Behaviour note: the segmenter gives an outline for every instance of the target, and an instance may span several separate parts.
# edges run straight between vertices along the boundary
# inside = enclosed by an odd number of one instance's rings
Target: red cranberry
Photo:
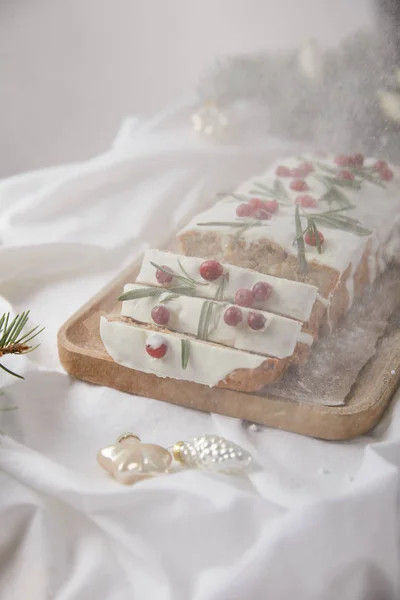
[[[302,174],[301,176],[305,177],[306,176],[311,173],[314,169],[313,165],[310,163],[305,163],[307,162],[300,164],[299,169],[301,170]]]
[[[242,288],[236,292],[235,297],[235,304],[236,304],[243,307],[248,307],[252,306],[254,299],[252,290],[248,289]]]
[[[264,301],[268,299],[271,295],[273,290],[272,286],[266,282],[258,282],[253,286],[252,291],[254,298],[257,301]]]
[[[248,325],[249,327],[254,330],[258,330],[262,329],[265,325],[266,320],[262,313],[250,312],[248,316],[248,321],[247,319]]]
[[[201,264],[200,269],[200,273],[201,277],[207,281],[214,281],[221,277],[223,273],[223,266],[218,261],[214,260],[206,260]]]
[[[317,202],[312,196],[308,195],[301,195],[296,198],[296,204],[303,207],[304,208],[314,208],[317,206]]]
[[[151,314],[152,319],[156,324],[161,325],[165,325],[168,323],[170,316],[170,312],[166,306],[162,305],[157,305],[152,309]]]
[[[343,170],[339,172],[338,177],[342,179],[353,181],[355,179],[353,174],[349,171],[347,170]]]
[[[248,202],[248,205],[253,209],[257,209],[262,207],[263,205],[263,200],[262,200],[258,198],[250,198]]]
[[[152,334],[147,338],[146,348],[146,352],[153,358],[159,359],[165,356],[168,348],[164,338],[158,334]]]
[[[234,306],[231,306],[225,311],[224,316],[224,322],[229,326],[237,326],[243,319],[242,311],[238,307]]]
[[[253,217],[258,220],[267,220],[271,219],[272,216],[270,212],[269,212],[263,208],[258,208],[253,211],[252,214]]]
[[[268,200],[263,202],[263,208],[269,212],[270,213],[276,213],[279,207],[279,203],[275,200]]]
[[[236,211],[236,215],[239,217],[247,217],[251,215],[252,214],[252,210],[250,205],[246,203],[242,203],[237,206]]]
[[[364,155],[360,153],[356,153],[352,158],[352,161],[354,165],[354,166],[358,167],[363,166],[364,162]]]
[[[275,172],[277,176],[282,177],[289,177],[291,174],[291,172],[289,168],[285,166],[281,165],[279,166],[278,166]]]
[[[162,268],[167,271],[169,272],[167,273],[159,269],[156,270],[156,278],[158,282],[162,285],[166,285],[170,283],[173,279],[173,274],[169,268],[168,266],[162,265]]]
[[[380,170],[380,176],[382,180],[388,181],[392,180],[393,176],[393,173],[391,169],[387,168]]]
[[[379,170],[382,170],[388,168],[388,166],[387,162],[382,160],[378,160],[374,165],[375,168]]]
[[[292,168],[290,172],[291,177],[300,178],[302,178],[304,175],[304,173],[302,169],[300,168]]]
[[[300,179],[295,179],[290,183],[290,187],[292,190],[300,192],[301,191],[306,191],[309,189],[307,184],[304,180]]]
[[[349,166],[351,163],[351,157],[346,155],[337,155],[334,160],[335,163],[339,166]]]
[[[304,239],[307,244],[311,246],[317,246],[317,240],[314,232],[310,233],[311,232],[307,231],[304,236]],[[318,231],[318,235],[321,246],[324,242],[324,237],[322,233]]]

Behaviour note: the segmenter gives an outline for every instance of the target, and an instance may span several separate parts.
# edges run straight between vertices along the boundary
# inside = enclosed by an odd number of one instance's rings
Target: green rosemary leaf
[[[309,226],[311,230],[311,234],[315,237],[317,249],[318,253],[321,254],[322,252],[321,244],[319,234],[319,232],[317,228],[314,220],[310,218],[309,221]]]
[[[318,168],[319,169],[329,174],[333,175],[337,175],[338,170],[336,168],[332,167],[330,167],[320,162],[316,161],[315,164]]]
[[[241,202],[247,202],[247,197],[244,195],[234,193],[230,192],[226,192],[222,193],[218,193],[217,196],[218,197],[232,197],[232,198]]]
[[[274,190],[265,184],[261,182],[254,182],[254,185],[259,188],[265,192],[270,196],[274,196]]]
[[[305,247],[302,229],[300,214],[298,205],[296,205],[295,214],[296,236],[296,242],[298,253],[298,260],[299,266],[298,270],[299,274],[303,275],[303,274],[307,273],[308,267],[306,258],[305,253]]]
[[[159,301],[160,304],[164,304],[169,302],[174,299],[180,297],[180,295],[175,293],[171,293],[169,294],[163,298],[162,297]]]
[[[378,178],[373,176],[374,171],[369,172],[367,171],[356,168],[352,168],[351,171],[353,174],[364,179],[369,182],[374,184],[380,187],[384,188],[386,187],[384,183]]]
[[[161,295],[166,290],[163,288],[142,288],[138,289],[134,289],[124,293],[118,297],[118,301],[125,301],[132,300],[140,298],[153,297]]]
[[[174,278],[175,278],[185,283],[194,287],[196,283],[193,279],[181,276],[176,274],[173,270],[169,268],[165,268],[162,266],[150,261],[150,264],[156,269],[161,271],[166,274],[170,275],[172,274]]]
[[[283,184],[279,179],[275,179],[274,186],[274,190],[277,195],[282,199],[284,199],[288,201],[290,200],[286,190]]]
[[[330,176],[326,175],[325,178],[331,185],[343,187],[357,190],[361,189],[361,183],[360,181],[347,179],[337,178]]]
[[[179,266],[181,270],[185,276],[186,277],[190,280],[191,280],[195,283],[196,283],[191,276],[187,273],[182,264],[180,259],[178,257],[177,261]]]
[[[212,328],[210,331],[210,333],[216,330],[219,324],[220,319],[222,313],[225,308],[226,304],[216,304],[215,302],[213,309],[213,319]]]
[[[207,300],[203,304],[199,320],[197,338],[207,341],[212,317],[213,307],[215,303],[212,301]]]
[[[323,182],[327,186],[327,190],[320,199],[322,201],[327,201],[330,206],[334,201],[343,208],[349,209],[355,207],[349,201],[347,197],[341,190],[336,187],[332,185],[332,186],[326,182],[324,178],[319,178],[319,180]]]
[[[371,231],[368,229],[363,227],[358,221],[354,222],[354,219],[346,220],[342,218],[335,218],[334,216],[328,217],[324,217],[323,214],[318,215],[313,215],[314,220],[319,223],[325,227],[333,229],[338,229],[352,233],[353,233],[359,236],[367,236],[371,234]]]
[[[185,338],[181,338],[181,359],[182,369],[186,370],[189,361],[190,349],[190,340]]]
[[[242,227],[246,226],[246,228],[249,226],[253,227],[258,226],[268,226],[268,224],[258,220],[247,223],[243,220],[242,221],[224,222],[225,221],[215,222],[205,222],[197,223],[198,226],[217,226],[238,227]]]
[[[221,280],[215,294],[215,299],[219,301],[223,301],[224,300],[225,286],[227,280],[228,274],[224,274],[221,278]]]

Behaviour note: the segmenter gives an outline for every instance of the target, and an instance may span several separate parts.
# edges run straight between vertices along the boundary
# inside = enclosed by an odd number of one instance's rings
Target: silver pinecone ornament
[[[236,473],[245,469],[250,465],[252,458],[250,454],[238,445],[219,436],[207,434],[198,438],[194,438],[190,441],[179,442],[174,446],[173,453],[175,459],[190,468],[199,468],[207,471],[227,473]]]

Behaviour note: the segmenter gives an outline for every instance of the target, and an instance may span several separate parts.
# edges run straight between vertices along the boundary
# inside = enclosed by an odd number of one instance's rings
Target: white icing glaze
[[[390,166],[395,176],[391,182],[385,182],[384,189],[366,181],[362,183],[361,190],[343,188],[343,191],[355,208],[347,211],[346,215],[357,218],[366,227],[374,232],[372,236],[360,237],[352,233],[337,229],[331,229],[318,224],[318,228],[323,232],[325,239],[322,254],[318,254],[317,247],[306,246],[307,259],[333,268],[340,272],[344,272],[355,256],[360,260],[368,240],[375,237],[379,246],[387,242],[400,209],[400,199],[399,188],[400,174],[397,168]],[[293,243],[295,235],[294,206],[285,206],[281,205],[275,215],[264,225],[247,229],[240,238],[249,244],[263,238],[272,240],[294,256],[297,252]],[[236,208],[240,201],[228,195],[212,207],[194,218],[181,232],[196,231],[218,231],[225,243],[233,240],[236,230],[228,227],[214,226],[200,226],[199,223],[221,221],[237,221]],[[258,196],[254,192],[255,182],[261,182],[271,187],[276,179],[275,170],[279,164],[292,168],[299,165],[299,160],[292,158],[278,161],[265,172],[245,182],[235,192],[250,197]],[[305,178],[310,189],[306,192],[296,192],[290,189],[289,185],[292,178],[279,178],[293,204],[298,196],[304,193],[310,194],[318,201],[327,189],[312,173]],[[306,209],[310,215],[337,207],[336,205],[329,207],[323,200],[316,209]],[[330,167],[335,167],[332,158],[318,161]],[[364,165],[369,166],[374,165],[375,159],[367,159]],[[246,222],[252,219],[242,219]],[[305,157],[306,160],[313,157]]]
[[[216,323],[212,317],[212,325],[207,340],[239,349],[280,358],[290,357],[293,353],[297,343],[300,339],[302,324],[298,321],[269,313],[262,312],[266,322],[264,329],[255,331],[250,328],[247,323],[247,318],[252,309],[242,308],[243,321],[235,327],[229,326],[224,322],[223,314],[229,304],[225,306],[216,302],[215,307],[218,312],[213,312],[219,317]],[[165,305],[170,312],[170,318],[166,327],[171,330],[197,336],[199,322],[203,306],[207,299],[187,296],[180,296],[171,300]],[[151,314],[152,309],[169,293],[165,292],[159,298],[154,296],[124,301],[122,305],[121,314],[144,323],[154,324]],[[124,292],[147,287],[139,284],[126,284]],[[306,334],[306,343],[312,343],[312,336]]]
[[[181,337],[173,334],[163,333],[168,345],[167,354],[161,359],[151,358],[146,352],[145,347],[148,339],[154,332],[125,323],[114,321],[108,321],[106,317],[101,317],[100,324],[100,335],[107,352],[115,362],[129,368],[147,373],[152,373],[160,377],[170,377],[175,379],[191,381],[213,387],[225,378],[236,369],[254,369],[258,367],[265,361],[265,357],[258,355],[222,346],[215,346],[196,339],[190,339],[189,361],[186,369],[182,369],[181,346]]]
[[[271,284],[273,290],[271,296],[264,302],[255,302],[254,308],[274,312],[306,322],[309,318],[317,296],[317,288],[314,286],[263,274],[250,270],[223,263],[224,272],[229,274],[229,279],[225,287],[227,300],[233,301],[236,291],[241,288],[252,288],[254,284],[261,281]],[[136,282],[155,286],[159,285],[155,276],[156,270],[150,263],[169,266],[175,272],[182,275],[178,262],[179,260],[187,273],[196,281],[205,283],[199,274],[200,266],[205,259],[181,256],[168,252],[150,249],[145,252],[140,272],[137,277]],[[214,298],[220,281],[218,280],[206,286],[200,285],[196,287],[196,295],[207,298]]]

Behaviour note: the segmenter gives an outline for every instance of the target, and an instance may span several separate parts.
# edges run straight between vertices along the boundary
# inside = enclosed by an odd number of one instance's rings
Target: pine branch
[[[42,332],[44,328],[39,329],[39,325],[24,333],[22,333],[29,319],[29,311],[16,315],[12,320],[9,312],[4,314],[0,318],[0,358],[6,355],[18,355],[25,354],[32,351],[39,346],[30,347],[29,342],[38,336]],[[16,377],[23,379],[23,377],[0,364],[0,369]]]

